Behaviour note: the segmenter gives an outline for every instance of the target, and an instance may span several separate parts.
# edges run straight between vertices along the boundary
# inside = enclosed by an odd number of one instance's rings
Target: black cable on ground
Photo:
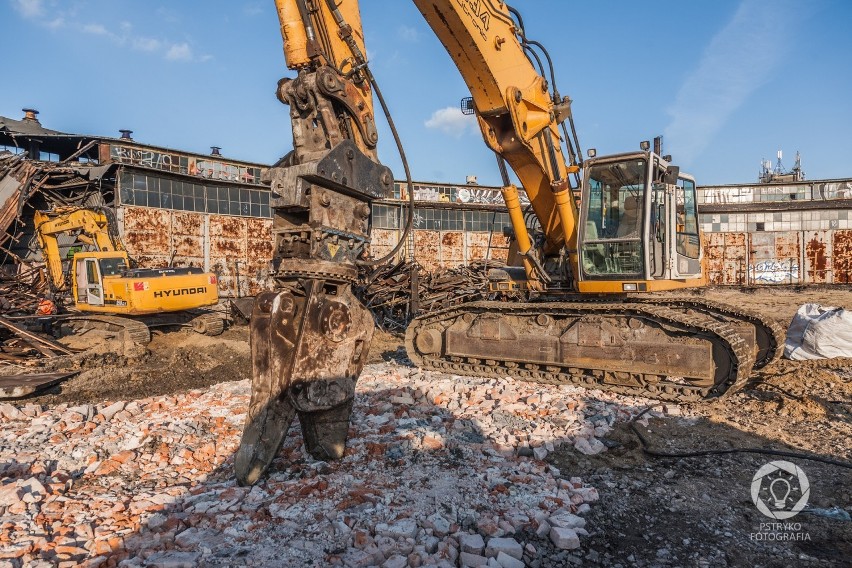
[[[741,453],[750,453],[785,457],[819,462],[843,468],[852,469],[852,463],[850,463],[805,453],[761,448],[738,448],[684,451],[680,452],[665,452],[652,449],[646,439],[636,426],[636,421],[652,409],[660,405],[652,405],[646,408],[629,422],[631,428],[642,444],[644,453],[654,457],[667,458],[684,458]]]

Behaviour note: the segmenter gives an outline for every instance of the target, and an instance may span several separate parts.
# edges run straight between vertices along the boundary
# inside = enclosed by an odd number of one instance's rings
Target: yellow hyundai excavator
[[[217,275],[194,268],[131,269],[129,257],[116,231],[110,210],[103,208],[59,207],[48,211],[36,211],[34,217],[35,233],[45,264],[51,289],[54,294],[71,296],[74,310],[83,314],[65,320],[79,327],[103,329],[114,332],[125,332],[135,341],[146,344],[150,339],[149,325],[188,325],[201,334],[218,335],[223,331],[224,321],[219,315],[207,312],[196,313],[191,310],[218,304]],[[74,253],[67,272],[63,266],[59,240],[61,236],[70,237],[92,251]]]
[[[571,112],[571,100],[559,93],[551,59],[541,44],[529,38],[520,13],[501,0],[412,0],[449,53],[471,93],[462,110],[475,114],[486,144],[495,152],[504,182],[503,195],[510,215],[515,267],[490,273],[492,291],[524,300],[476,302],[422,315],[413,321],[406,332],[406,351],[417,366],[462,374],[515,377],[552,384],[575,384],[674,401],[698,401],[721,396],[741,386],[753,369],[778,358],[781,329],[758,314],[696,298],[672,296],[671,291],[705,285],[694,181],[662,154],[659,143],[642,142],[636,152],[582,159]],[[366,358],[374,326],[370,315],[351,291],[360,267],[376,266],[397,253],[411,228],[412,207],[399,245],[385,259],[369,259],[370,201],[387,195],[394,176],[377,161],[373,94],[378,99],[399,148],[412,200],[411,176],[393,122],[367,60],[357,0],[276,0],[287,65],[297,76],[279,81],[277,96],[290,110],[294,150],[266,174],[272,190],[275,290],[257,298],[251,322],[252,398],[234,468],[241,484],[255,483],[275,456],[294,416],[299,415],[307,450],[319,460],[342,457],[356,381]],[[525,215],[506,165],[515,172],[528,196],[533,216]]]

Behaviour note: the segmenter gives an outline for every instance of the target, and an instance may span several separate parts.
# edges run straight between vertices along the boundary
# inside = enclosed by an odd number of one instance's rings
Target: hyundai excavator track
[[[765,349],[759,349],[744,330],[743,318],[750,322],[755,315],[737,315],[729,308],[693,299],[639,299],[635,301],[532,302],[526,303],[479,302],[451,308],[417,317],[406,332],[406,349],[414,363],[423,368],[459,374],[496,377],[513,376],[527,381],[551,384],[571,384],[625,394],[678,402],[695,402],[719,397],[743,387],[754,365],[756,350],[764,364],[777,355],[768,344],[777,341],[771,322],[760,332],[773,331]]]
[[[134,342],[143,345],[149,343],[151,339],[150,329],[144,322],[130,318],[117,316],[90,314],[72,316],[64,320],[62,324],[71,326],[78,332],[89,330],[99,330],[118,335],[123,333],[128,338]]]

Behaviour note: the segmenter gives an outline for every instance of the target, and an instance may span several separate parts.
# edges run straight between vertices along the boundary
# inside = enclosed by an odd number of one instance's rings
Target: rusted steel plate
[[[244,240],[247,236],[247,224],[245,218],[219,215],[209,215],[209,232],[212,237],[221,237],[238,240]]]
[[[451,268],[466,264],[465,245],[464,233],[460,231],[447,231],[441,233],[441,239],[440,243],[442,264],[444,268]]]
[[[725,251],[724,257],[727,259],[742,259],[746,258],[746,248],[747,234],[740,232],[738,233],[722,233],[723,237],[723,244]]]
[[[136,207],[125,207],[123,218],[123,241],[131,255],[139,260],[141,255],[150,256],[154,255],[171,256],[171,245],[170,230],[171,223],[169,212],[165,210],[151,209]],[[144,263],[143,265],[140,260],[140,266],[150,266]]]
[[[211,258],[223,257],[224,258],[232,258],[238,260],[246,259],[246,243],[245,238],[240,238],[236,237],[232,238],[221,236],[211,236],[210,241],[210,252]]]
[[[440,235],[438,231],[418,230],[414,232],[414,242],[415,256],[427,271],[435,271],[442,268],[440,242]]]
[[[804,260],[805,264],[804,277],[805,283],[831,283],[833,279],[832,270],[831,231],[823,230],[817,231],[806,231],[804,234],[804,243],[805,251]]]
[[[720,247],[724,246],[725,238],[725,233],[714,233],[704,232],[703,235],[707,247]]]
[[[199,213],[194,213],[178,211],[174,211],[171,215],[172,220],[171,225],[172,231],[174,235],[187,236],[191,236],[199,238],[203,237],[203,215]]]
[[[508,239],[501,234],[493,234],[489,254],[489,233],[481,232],[466,232],[468,262],[487,259],[495,260],[506,261],[508,250]]]
[[[704,238],[705,245],[704,252],[707,263],[708,281],[714,285],[741,285],[746,283],[746,265],[747,251],[746,242],[747,238],[746,233],[705,233]]]
[[[371,249],[373,257],[380,258],[389,253],[398,242],[400,233],[397,229],[373,229],[371,232]]]
[[[781,260],[794,259],[798,259],[800,255],[799,238],[800,240],[800,232],[796,231],[789,232],[775,232],[775,258]]]
[[[203,259],[204,254],[203,247],[203,242],[201,237],[189,236],[173,235],[172,243],[176,261],[180,258],[187,258],[194,257]]]
[[[833,231],[832,240],[833,262],[832,261],[834,283],[848,283],[852,282],[852,230],[838,230]]]
[[[59,383],[79,373],[79,371],[67,372],[4,376],[0,377],[0,399],[18,398],[30,395],[37,391],[42,390]]]
[[[139,266],[149,268],[159,268],[169,266],[170,256],[165,254],[161,255],[139,254],[134,249],[129,252],[134,260],[136,260]]]

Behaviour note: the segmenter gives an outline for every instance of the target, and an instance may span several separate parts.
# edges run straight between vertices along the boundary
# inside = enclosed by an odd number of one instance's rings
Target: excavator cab
[[[86,304],[90,306],[104,306],[104,278],[121,277],[129,268],[129,259],[127,253],[118,251],[110,252],[98,252],[78,253],[73,256],[73,283],[74,299],[77,304]]]
[[[577,234],[580,259],[579,289],[585,292],[634,292],[653,291],[698,285],[702,279],[701,253],[696,204],[695,180],[653,152],[645,151],[589,159],[586,163],[581,201],[580,229]]]

